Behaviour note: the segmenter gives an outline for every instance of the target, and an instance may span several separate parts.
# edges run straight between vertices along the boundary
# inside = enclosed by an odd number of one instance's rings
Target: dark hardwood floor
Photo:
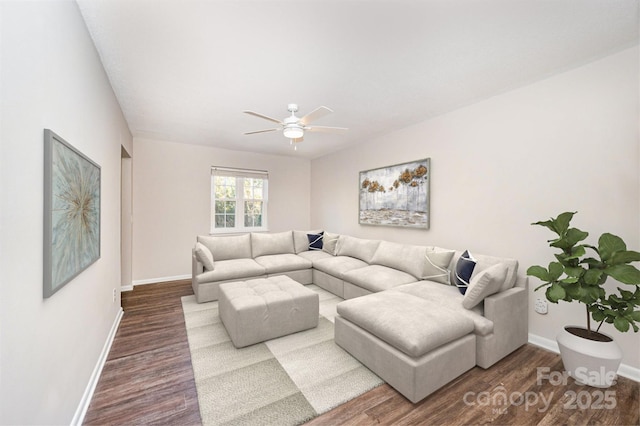
[[[599,389],[576,385],[572,379],[562,379],[562,362],[557,354],[527,344],[486,371],[476,367],[417,404],[412,404],[389,386],[385,384],[311,421],[308,425],[443,425],[486,424],[546,425],[567,424],[638,425],[640,421],[640,384],[622,377],[610,389]],[[84,424],[99,425],[197,425],[201,423],[180,298],[193,293],[189,281],[174,282],[140,286],[122,295],[124,315],[86,416]]]
[[[122,293],[122,303],[124,314],[83,423],[90,425],[131,425],[135,424],[196,425],[201,423],[198,403],[180,297],[193,293],[189,280],[176,282],[138,286],[132,291]]]

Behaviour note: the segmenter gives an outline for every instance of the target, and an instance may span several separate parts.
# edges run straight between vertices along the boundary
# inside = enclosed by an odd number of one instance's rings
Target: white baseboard
[[[549,339],[530,333],[528,336],[528,340],[530,344],[543,348],[556,353],[559,353],[559,348],[556,341]],[[635,381],[640,383],[640,369],[638,368],[632,367],[626,364],[621,364],[618,369],[617,374]]]
[[[149,284],[153,284],[163,282],[174,281],[178,280],[191,279],[193,275],[189,274],[187,275],[183,275],[167,277],[154,278],[150,279],[136,280],[133,281],[133,286]]]
[[[104,346],[82,397],[71,422],[71,426],[81,426],[89,406],[99,379],[106,361],[124,312],[122,308],[120,308],[113,323]]]
[[[132,291],[134,287],[133,283],[128,285],[125,285],[121,286],[121,292],[125,292]]]

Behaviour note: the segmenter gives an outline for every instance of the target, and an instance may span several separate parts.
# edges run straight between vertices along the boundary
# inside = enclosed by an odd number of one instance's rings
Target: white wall
[[[519,259],[522,274],[532,264],[547,264],[554,258],[545,241],[552,237],[549,231],[529,224],[569,210],[579,211],[572,224],[591,233],[592,244],[602,232],[611,232],[624,238],[631,249],[640,250],[640,192],[638,120],[638,48],[633,48],[567,72],[412,126],[312,162],[312,226],[357,236],[462,249]],[[425,231],[358,225],[358,171],[420,159],[431,157],[431,229]],[[533,312],[533,299],[544,295],[530,291],[530,333],[552,340],[564,324],[585,324],[586,316],[583,305],[562,303],[549,307],[549,315],[542,316]],[[620,334],[606,324],[602,330],[614,335],[624,350],[623,364],[640,369],[640,336],[633,333]]]
[[[0,23],[2,43],[1,71],[0,232],[0,424],[70,424],[112,327],[120,311],[120,300],[112,301],[112,291],[120,285],[120,146],[132,147],[131,136],[75,2],[69,1],[1,1],[0,6]],[[101,258],[50,298],[43,299],[43,128],[50,128],[101,166]]]
[[[293,229],[308,229],[310,214],[310,161],[304,159],[236,151],[162,141],[134,138],[135,153],[133,163],[134,205],[133,280],[135,284],[177,277],[191,276],[191,250],[198,235],[208,235],[210,231],[210,176],[211,166],[219,166],[265,170],[269,172],[268,224],[270,233]]]

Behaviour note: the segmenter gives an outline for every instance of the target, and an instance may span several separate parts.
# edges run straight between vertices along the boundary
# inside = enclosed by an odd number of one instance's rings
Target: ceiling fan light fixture
[[[297,126],[292,126],[284,128],[283,133],[286,138],[292,139],[296,139],[301,138],[304,134],[304,130],[301,128]]]

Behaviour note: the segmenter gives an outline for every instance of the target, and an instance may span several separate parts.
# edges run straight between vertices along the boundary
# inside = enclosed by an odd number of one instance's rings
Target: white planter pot
[[[600,388],[607,388],[614,384],[622,357],[622,351],[613,339],[603,333],[598,333],[611,340],[606,342],[592,340],[572,334],[568,329],[585,329],[577,326],[567,326],[556,337],[565,369],[578,383]]]

